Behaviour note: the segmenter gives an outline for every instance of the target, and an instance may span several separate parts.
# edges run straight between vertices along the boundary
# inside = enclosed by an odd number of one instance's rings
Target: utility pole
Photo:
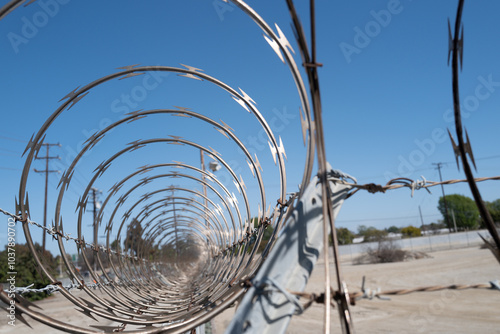
[[[418,206],[420,215],[422,230],[423,233],[424,231],[424,224],[421,208],[420,204],[419,207]]]
[[[102,193],[103,192],[94,187],[93,188],[92,186],[91,191],[93,206],[93,226],[94,242],[93,240],[94,247],[98,247],[98,230],[97,213],[98,207],[97,209],[98,199],[98,195]],[[97,268],[97,259],[94,251],[94,272],[96,272]]]
[[[447,227],[451,232],[451,225],[449,222],[448,206],[447,205],[446,198],[443,185],[442,182],[441,168],[443,164],[444,163],[438,162],[440,163],[432,163],[432,165],[436,165],[436,169],[438,170],[440,179],[442,192],[443,196],[443,200],[445,208],[445,222]]]
[[[40,170],[34,169],[35,172],[40,173],[45,173],[45,188],[44,211],[44,216],[43,225],[45,229],[47,225],[47,209],[48,187],[48,177],[49,173],[60,172],[59,170],[49,170],[49,159],[62,159],[58,156],[53,157],[49,156],[49,150],[51,146],[56,146],[61,147],[60,143],[55,144],[45,143],[41,145],[46,147],[46,157],[41,157],[35,156],[35,159],[45,159],[46,164],[45,165],[45,170]],[[43,252],[45,252],[46,246],[46,235],[45,230],[42,237],[43,238],[42,245]]]

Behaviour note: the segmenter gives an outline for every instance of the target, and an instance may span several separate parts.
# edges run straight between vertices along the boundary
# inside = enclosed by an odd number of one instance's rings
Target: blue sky
[[[288,191],[296,191],[302,176],[305,156],[301,132],[298,95],[289,71],[265,41],[259,28],[236,7],[219,1],[64,1],[46,0],[16,9],[0,22],[0,106],[3,126],[0,136],[0,207],[12,211],[24,162],[21,155],[30,137],[60,105],[58,101],[75,88],[117,71],[117,67],[137,64],[181,67],[185,64],[196,67],[251,96],[277,137],[282,137],[287,156]],[[384,1],[347,2],[317,1],[317,60],[324,65],[319,70],[328,161],[336,168],[356,177],[359,182],[384,184],[392,177],[400,176],[438,181],[440,176],[432,163],[443,162],[443,179],[465,178],[458,170],[446,129],[455,132],[452,118],[451,69],[447,65],[448,41],[447,18],[454,22],[457,1]],[[232,100],[229,94],[207,83],[169,75],[145,75],[100,85],[58,118],[47,134],[47,142],[61,142],[62,148],[51,148],[51,155],[61,155],[62,162],[51,167],[63,170],[73,158],[81,142],[93,133],[122,118],[125,113],[140,109],[184,107],[227,123],[262,164],[268,204],[274,204],[279,195],[279,176],[261,129],[252,117]],[[460,84],[464,123],[471,141],[478,169],[476,176],[494,176],[500,173],[500,112],[500,71],[497,41],[500,29],[496,16],[500,9],[498,1],[486,1],[479,3],[467,2],[463,14],[465,28],[464,61]],[[256,216],[258,186],[233,143],[200,121],[157,115],[117,128],[81,162],[67,193],[67,206],[62,210],[65,223],[76,234],[74,206],[92,176],[92,171],[104,158],[134,140],[174,135],[209,145],[221,153],[244,176],[251,199],[252,216]],[[346,201],[338,217],[337,225],[356,231],[359,224],[378,227],[420,225],[419,205],[426,224],[441,219],[436,205],[442,190],[435,187],[430,195],[422,189],[411,198],[409,189],[394,190],[385,194],[358,193]],[[156,144],[113,165],[96,186],[106,193],[119,177],[144,164],[177,161],[199,164],[197,151]],[[295,62],[301,64],[284,1],[251,1],[250,5],[271,25],[278,24],[296,51]],[[43,176],[33,173],[28,177],[32,219],[41,222],[43,218]],[[500,198],[498,180],[478,184],[484,199],[490,201]],[[49,185],[49,223],[52,218],[57,185],[60,175],[51,174]],[[445,186],[446,193],[470,194],[467,185]],[[307,5],[297,4],[305,29],[309,32]],[[84,219],[84,231],[88,233],[91,216],[88,211]],[[37,160],[32,167],[44,169],[43,161]],[[1,234],[0,243],[5,243],[5,235]]]

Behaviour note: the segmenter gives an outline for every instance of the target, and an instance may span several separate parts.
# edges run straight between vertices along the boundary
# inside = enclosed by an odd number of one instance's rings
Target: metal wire
[[[52,284],[40,289],[28,287],[14,289],[19,294],[34,292],[59,292],[89,318],[102,318],[124,324],[118,329],[123,330],[127,326],[147,326],[147,332],[185,332],[212,318],[241,296],[244,289],[234,282],[252,277],[273,245],[291,203],[296,197],[296,193],[288,197],[284,146],[280,137],[276,137],[251,97],[242,90],[237,90],[197,68],[186,65],[182,68],[163,66],[145,66],[131,65],[73,90],[64,97],[61,104],[31,138],[24,152],[25,164],[21,178],[14,214],[4,210],[0,211],[20,223],[29,248],[40,271]],[[146,73],[172,73],[191,80],[202,80],[230,94],[231,98],[256,119],[268,141],[280,184],[275,206],[269,205],[262,169],[257,155],[252,155],[228,123],[216,121],[208,115],[194,112],[186,108],[142,110],[129,113],[119,120],[92,134],[65,170],[59,183],[53,226],[45,227],[30,218],[28,191],[33,161],[57,119],[64,115],[95,88]],[[235,171],[222,155],[206,143],[200,144],[179,136],[133,140],[120,150],[110,154],[98,165],[81,195],[76,207],[77,217],[75,221],[63,222],[61,213],[67,198],[66,191],[73,186],[73,176],[84,156],[117,129],[142,119],[149,119],[156,116],[191,118],[203,122],[234,143],[242,155],[255,180],[245,179]],[[131,152],[156,144],[176,145],[187,150],[195,150],[220,164],[229,175],[229,185],[219,181],[217,175],[180,161],[152,165],[148,162],[117,181],[104,196],[100,209],[94,212],[94,243],[83,231],[83,219],[92,189],[96,189],[101,178],[110,176],[109,170]],[[302,106],[301,115],[302,131],[306,148],[306,157],[301,190],[311,178],[314,154],[314,142],[312,138],[311,111],[304,83],[291,53],[291,47],[279,28],[277,33],[243,1],[233,1],[241,8],[267,33],[266,39],[277,53],[288,65],[296,82]],[[66,272],[74,283],[62,287],[44,264],[43,253],[36,250],[31,231],[39,229],[57,242]],[[60,322],[34,310],[19,299],[18,317],[25,314],[54,328],[75,333],[86,333],[94,331]],[[180,238],[190,238],[205,257],[205,261],[197,261],[197,267],[191,268],[178,260]],[[70,241],[74,242],[94,283],[84,284],[82,275],[66,257],[66,245]],[[111,235],[122,236],[132,224],[140,224],[142,233],[134,252],[125,252],[124,240]],[[257,183],[260,203],[257,213],[251,211],[245,185],[251,182]],[[173,178],[187,180],[203,187],[204,193],[184,186],[164,185],[165,181]],[[0,9],[0,19],[22,4],[28,5],[34,1],[12,1]],[[266,229],[271,224],[275,230],[263,254],[257,253]],[[90,297],[91,302],[72,296],[68,291],[79,288]],[[172,259],[158,251],[169,246],[177,250]],[[160,189],[153,191],[143,191],[149,183],[164,183]],[[103,230],[106,237],[106,245],[99,245],[96,240],[98,233]],[[8,303],[12,297],[0,292],[0,299]],[[76,226],[77,232],[68,233],[68,226]],[[239,196],[229,190],[232,182]],[[100,327],[100,331],[113,331],[117,329]],[[93,293],[96,288],[103,292],[104,296]],[[109,219],[104,219],[104,212],[111,212]],[[252,217],[258,217],[255,224]]]
[[[468,182],[468,179],[456,179],[448,180],[440,182],[433,181],[429,181],[422,177],[422,180],[413,180],[406,178],[398,178],[388,181],[386,185],[381,185],[372,183],[364,184],[360,184],[348,182],[344,180],[340,181],[337,181],[355,188],[355,190],[350,193],[349,197],[355,194],[359,190],[365,190],[371,193],[384,193],[388,190],[392,190],[402,188],[410,188],[412,198],[415,190],[425,189],[429,192],[428,188],[440,185],[448,185],[452,184]],[[474,178],[475,182],[479,182],[496,180],[500,180],[500,176],[495,176],[491,177],[484,177]]]
[[[479,289],[500,290],[500,287],[498,281],[491,281],[487,284],[483,283],[475,284],[463,284],[441,285],[430,286],[402,289],[398,289],[382,291],[379,289],[374,290],[362,288],[362,291],[352,292],[350,294],[351,305],[355,305],[355,301],[366,299],[372,300],[370,299],[377,298],[387,300],[389,299],[381,296],[394,295],[405,295],[420,292],[433,292],[445,290],[454,290]],[[299,292],[289,291],[287,292],[300,298],[307,299],[307,302],[301,306],[302,313],[303,312],[308,309],[312,304],[316,303],[323,304],[325,301],[323,292],[319,294],[315,293]],[[334,296],[336,291],[331,291]]]
[[[307,307],[316,302],[324,302],[324,332],[330,333],[330,308],[337,304],[343,332],[354,332],[349,306],[360,293],[349,293],[342,276],[338,255],[338,245],[330,195],[328,168],[323,130],[321,99],[317,68],[322,66],[316,59],[315,1],[310,0],[311,47],[307,42],[305,34],[292,0],[287,2],[308,81],[308,88],[293,57],[293,48],[277,25],[275,31],[244,0],[231,1],[248,15],[265,34],[265,38],[282,62],[286,63],[296,84],[301,106],[300,115],[306,155],[300,191],[287,198],[286,154],[281,138],[277,138],[251,97],[242,90],[238,90],[192,66],[175,67],[130,65],[70,92],[62,99],[62,103],[31,138],[24,153],[25,161],[14,214],[0,208],[0,212],[21,223],[33,259],[51,284],[39,289],[29,286],[1,292],[0,299],[7,303],[17,301],[20,320],[25,314],[54,328],[74,333],[91,333],[95,330],[73,326],[35,311],[20,295],[32,292],[60,293],[89,318],[99,317],[122,324],[118,327],[95,326],[98,330],[108,332],[124,331],[127,326],[139,326],[131,332],[163,333],[183,333],[211,319],[240,298],[245,291],[243,283],[254,277],[273,245],[295,199],[301,196],[311,177],[315,158],[317,158],[322,191],[324,224],[325,288],[321,295],[296,293],[299,297],[308,298]],[[170,73],[193,80],[202,80],[225,92],[256,120],[267,138],[280,182],[276,205],[269,205],[263,169],[257,155],[253,156],[229,125],[183,107],[135,111],[93,134],[84,144],[61,178],[52,227],[46,227],[30,219],[28,191],[32,164],[54,122],[94,89],[105,83],[109,84],[146,73]],[[134,140],[99,164],[77,203],[76,236],[65,231],[61,213],[66,191],[71,186],[72,178],[83,156],[114,130],[130,123],[158,115],[172,117],[194,118],[213,128],[232,142],[244,158],[257,185],[260,204],[256,215],[251,212],[245,181],[217,151],[205,143],[200,144],[178,136]],[[106,246],[86,241],[82,228],[84,215],[91,191],[111,166],[118,163],[126,154],[155,144],[176,145],[206,155],[223,166],[239,195],[235,194],[213,174],[195,166],[178,161],[140,166],[116,182],[110,189],[99,211],[94,212],[94,241],[100,227],[106,234]],[[459,0],[454,38],[450,34],[450,52],[453,56],[453,88],[458,146],[454,153],[461,156],[467,179],[438,182],[400,178],[391,180],[385,185],[368,184],[358,185],[352,177],[336,171],[334,180],[353,187],[350,197],[360,189],[373,193],[406,187],[413,191],[443,184],[468,182],[483,216],[485,206],[474,183],[489,180],[500,180],[500,176],[473,179],[465,154],[473,157],[470,143],[464,143],[458,100],[458,59],[463,53],[463,32],[459,37],[463,2]],[[43,262],[43,254],[36,250],[31,231],[33,227],[52,237],[57,243],[69,277],[74,283],[64,286],[54,278]],[[179,262],[179,238],[190,236],[206,255],[206,262],[195,268],[183,266]],[[95,283],[85,284],[81,275],[66,257],[64,241],[74,241]],[[141,225],[142,235],[134,253],[123,251],[112,243],[124,244],[122,239],[112,240],[111,230],[120,236],[134,223]],[[150,192],[143,190],[149,182],[164,182],[173,178],[188,180],[203,188],[205,192],[171,184]],[[483,288],[483,285],[458,286],[452,285],[380,292],[376,296],[446,289]],[[328,231],[331,232],[337,290],[333,291],[329,265]],[[0,20],[23,4],[28,5],[35,1],[13,0],[0,8]],[[269,224],[276,228],[263,254],[256,254]],[[496,255],[500,262],[498,235],[490,219],[485,219],[496,243]],[[83,290],[92,301],[74,297],[68,292],[73,289]],[[162,246],[176,248],[176,254],[171,257],[158,253]],[[297,301],[283,289],[274,284],[293,304]],[[103,261],[107,261],[117,280],[111,278]],[[108,220],[104,220],[104,212],[109,209],[112,213]],[[94,269],[86,252],[92,250]],[[106,297],[94,294],[95,289],[100,289]],[[16,292],[13,298],[6,292]],[[257,215],[257,224],[251,221]]]

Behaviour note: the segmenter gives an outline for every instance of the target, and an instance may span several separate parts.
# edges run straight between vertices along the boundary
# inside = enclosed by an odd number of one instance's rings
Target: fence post
[[[303,291],[319,256],[323,246],[323,230],[324,218],[322,212],[322,193],[321,185],[316,177],[309,183],[284,228],[280,237],[276,242],[267,259],[252,280],[252,285],[245,294],[230,324],[225,333],[248,333],[269,334],[284,333],[293,315],[301,310],[302,306],[295,295],[291,295],[288,291]],[[334,218],[338,213],[341,206],[350,188],[349,186],[330,182]]]

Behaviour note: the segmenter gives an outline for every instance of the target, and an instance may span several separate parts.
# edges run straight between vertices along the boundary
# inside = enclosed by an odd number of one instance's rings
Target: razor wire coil
[[[369,184],[359,185],[353,177],[338,171],[326,176],[325,146],[321,123],[321,107],[316,69],[320,64],[316,62],[314,32],[310,56],[305,38],[292,2],[287,1],[294,22],[299,46],[307,71],[312,98],[310,103],[306,87],[294,58],[292,47],[278,26],[274,30],[251,8],[242,0],[232,0],[234,4],[249,16],[263,31],[265,39],[282,62],[287,64],[294,80],[301,105],[300,118],[306,153],[304,170],[299,192],[287,197],[286,153],[281,137],[275,135],[253,99],[241,89],[236,89],[195,67],[186,65],[182,67],[130,65],[73,90],[61,99],[62,104],[47,120],[38,132],[32,136],[24,152],[26,160],[21,179],[15,214],[0,209],[2,213],[20,222],[35,261],[52,283],[43,288],[19,287],[15,293],[40,292],[60,292],[85,315],[92,319],[96,316],[122,324],[117,327],[94,326],[98,331],[121,332],[128,326],[138,326],[132,330],[141,333],[145,327],[148,333],[181,333],[207,321],[239,299],[245,291],[245,283],[256,273],[286,220],[295,199],[299,196],[311,178],[316,148],[320,173],[320,182],[326,184],[330,177],[354,189],[349,196],[361,189],[373,193],[406,187],[413,191],[438,185],[462,182],[466,180],[435,182],[425,180],[393,179],[385,185]],[[95,132],[83,143],[82,148],[66,168],[56,189],[60,191],[55,206],[53,224],[49,227],[31,220],[28,193],[31,166],[55,123],[91,96],[92,92],[108,84],[154,72],[163,72],[196,81],[203,81],[223,91],[243,109],[252,115],[265,135],[280,182],[276,197],[266,194],[266,175],[256,153],[252,154],[228,123],[184,107],[154,108],[129,112],[121,119]],[[250,182],[237,173],[220,153],[206,143],[174,134],[146,139],[134,137],[119,150],[107,155],[104,160],[95,163],[91,178],[75,204],[77,218],[63,224],[62,212],[67,206],[67,195],[84,156],[110,137],[112,132],[156,118],[167,117],[197,121],[230,140],[243,158],[258,192],[259,209],[251,208],[247,188]],[[228,184],[221,182],[217,175],[195,165],[171,159],[139,166],[120,178],[110,172],[117,165],[124,165],[124,157],[146,150],[155,145],[178,147],[222,165],[229,178]],[[57,243],[68,274],[72,281],[81,282],[63,286],[44,265],[43,256],[36,250],[31,228],[40,229]],[[105,230],[106,246],[86,240],[83,223],[90,195],[102,179],[111,175],[115,182],[109,189],[100,209],[94,211],[94,241],[99,231]],[[360,296],[348,293],[342,285],[339,265],[336,260],[338,292],[327,290],[323,296],[300,294],[296,296],[310,298],[306,305],[326,298],[335,300],[344,311],[346,331],[350,332],[348,301]],[[87,333],[95,331],[66,324],[34,311],[19,298],[21,312],[56,328],[76,333]],[[87,284],[75,266],[66,258],[64,240],[74,242],[89,271],[94,283]],[[0,9],[0,19],[23,4],[28,5],[34,1],[12,0]],[[262,255],[257,253],[266,229],[270,224],[275,230]],[[325,220],[330,224],[334,242],[334,256],[337,256],[334,224],[329,205],[323,207]],[[187,255],[180,261],[180,242],[204,261],[195,261]],[[93,301],[88,301],[67,293],[74,288],[84,291]],[[302,306],[284,289],[269,281],[301,310]],[[434,291],[437,287],[386,292],[398,294],[420,291]],[[474,181],[500,180],[500,177],[478,178]],[[148,184],[160,184],[161,188],[150,191]],[[134,240],[133,226],[142,238]],[[123,250],[133,243],[134,253]],[[0,297],[5,303],[9,300],[4,291]],[[314,13],[312,9],[311,22],[314,31]],[[75,225],[77,229],[71,232],[64,231]],[[324,306],[329,313],[330,302]],[[277,204],[268,204],[269,198]],[[328,273],[325,279],[330,286]],[[96,288],[103,293],[97,296]],[[105,219],[105,213],[112,213]]]

